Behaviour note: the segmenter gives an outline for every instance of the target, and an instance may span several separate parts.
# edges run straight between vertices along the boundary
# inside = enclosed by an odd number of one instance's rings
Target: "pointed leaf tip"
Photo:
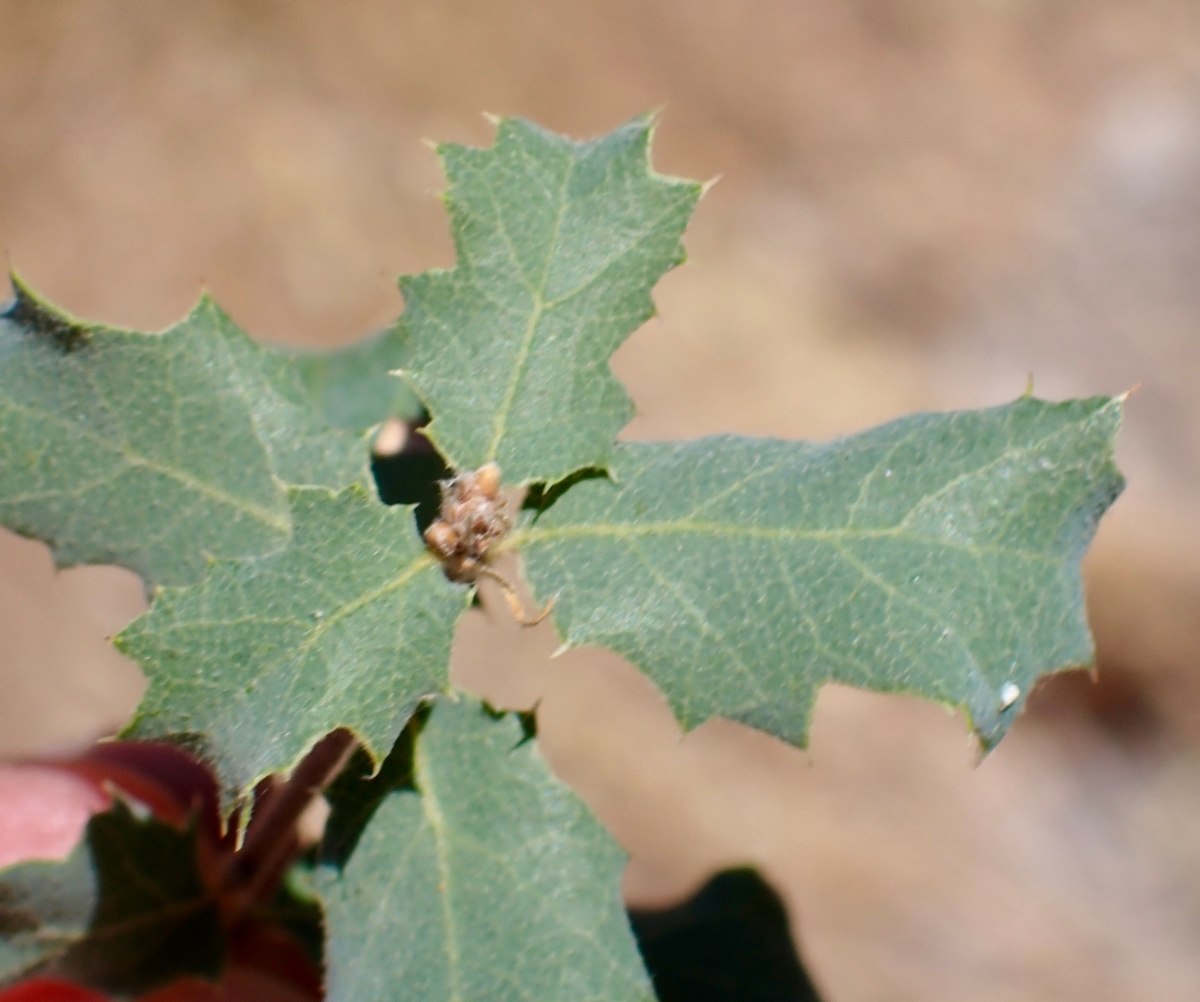
[[[353,730],[376,759],[383,757],[419,701],[444,689],[454,626],[466,606],[464,590],[451,584],[425,550],[408,507],[386,507],[355,485],[336,495],[317,487],[290,491],[290,512],[295,531],[286,548],[265,557],[217,562],[207,580],[195,586],[160,590],[151,609],[118,636],[119,647],[142,666],[149,685],[129,734],[142,739],[192,732],[203,736],[206,755],[230,795],[236,797],[269,772],[288,772],[318,738],[341,726]]]
[[[517,118],[500,119],[494,144],[486,150],[446,144],[439,150],[449,183],[445,196],[459,261],[452,271],[429,271],[400,281],[407,307],[401,321],[412,350],[403,370],[433,419],[426,433],[454,468],[477,468],[490,460],[499,463],[507,483],[556,482],[580,468],[610,466],[615,436],[632,415],[632,403],[609,369],[611,353],[654,312],[650,292],[659,277],[683,259],[681,236],[701,191],[698,184],[661,177],[650,169],[648,149],[652,120],[644,116],[599,139],[576,143]]]
[[[320,484],[336,488],[352,482],[370,483],[365,445],[360,437],[331,429],[306,398],[298,372],[287,358],[256,345],[209,297],[203,295],[187,318],[160,334],[148,334],[83,323],[45,302],[17,277],[15,300],[0,320],[0,524],[51,544],[58,564],[115,563],[135,571],[150,584],[173,584],[204,577],[209,555],[232,556],[266,553],[284,544],[290,532],[285,483]]]
[[[1083,601],[1080,561],[1102,515],[1124,487],[1112,455],[1122,404],[1111,397],[1052,404],[1024,396],[1010,405],[985,411],[912,415],[860,435],[820,445],[725,436],[684,443],[628,443],[617,448],[624,484],[594,478],[574,485],[514,539],[538,597],[557,596],[554,617],[569,644],[607,646],[645,670],[662,689],[687,728],[721,714],[802,745],[817,690],[826,681],[918,695],[965,709],[986,747],[1004,735],[1023,701],[1006,694],[1028,692],[1042,673],[1091,663],[1093,652]]]

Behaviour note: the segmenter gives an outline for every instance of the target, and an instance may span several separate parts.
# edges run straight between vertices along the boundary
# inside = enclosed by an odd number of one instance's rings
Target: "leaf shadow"
[[[349,860],[365,828],[384,799],[397,790],[415,790],[414,761],[416,740],[432,709],[432,703],[426,703],[416,711],[377,770],[371,756],[360,746],[343,770],[324,792],[330,809],[319,850],[319,862],[342,869]]]
[[[533,512],[535,521],[551,507],[576,484],[593,479],[611,479],[608,470],[598,467],[585,467],[552,484],[535,483],[530,486],[522,503],[522,509]]]
[[[719,873],[688,901],[664,910],[631,909],[630,920],[660,1002],[820,1002],[820,997],[795,948],[786,911],[778,895],[753,868],[738,868]]]

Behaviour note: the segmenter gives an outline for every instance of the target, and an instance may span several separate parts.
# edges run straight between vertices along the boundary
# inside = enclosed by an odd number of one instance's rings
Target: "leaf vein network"
[[[507,229],[503,214],[496,202],[493,189],[488,185],[487,190],[497,213],[498,223],[532,298],[533,309],[520,345],[508,386],[493,423],[493,435],[486,454],[485,462],[495,460],[504,437],[512,404],[527,366],[531,348],[543,311],[545,289],[548,282],[551,267],[561,236],[561,226],[566,210],[566,192],[577,162],[573,158],[564,176],[558,196],[559,203],[556,221],[546,258],[540,286],[536,291],[521,268],[520,261]]]

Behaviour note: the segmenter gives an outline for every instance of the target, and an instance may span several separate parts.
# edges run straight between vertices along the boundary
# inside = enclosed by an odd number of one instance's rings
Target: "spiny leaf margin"
[[[625,855],[577,796],[554,776],[514,715],[495,716],[472,697],[439,698],[412,748],[397,750],[413,760],[383,767],[399,781],[390,793],[374,796],[375,810],[344,866],[320,868],[313,883],[325,906],[328,1002],[381,1002],[395,998],[397,984],[413,1002],[452,1002],[459,999],[556,1002],[649,1002],[654,997],[618,893]],[[401,950],[387,949],[384,944],[404,944]]]
[[[991,410],[915,415],[823,445],[722,436],[684,443],[630,443],[619,446],[620,485],[598,478],[579,482],[512,539],[539,600],[556,599],[554,614],[567,646],[596,645],[614,650],[650,674],[689,729],[715,715],[726,716],[803,745],[816,692],[827,681],[922,696],[964,709],[986,748],[1004,735],[1038,677],[1047,672],[1092,663],[1093,649],[1083,602],[1080,561],[1102,515],[1124,487],[1112,455],[1124,398],[1096,398],[1053,404],[1027,397]]]
[[[521,119],[499,119],[494,146],[482,150],[444,143],[437,149],[450,186],[444,195],[457,254],[457,267],[401,278],[406,307],[400,322],[411,353],[402,371],[433,418],[426,433],[453,468],[466,469],[497,461],[509,483],[556,482],[585,467],[610,467],[615,436],[634,414],[631,399],[609,369],[610,355],[655,311],[650,291],[661,275],[685,260],[680,238],[703,187],[697,183],[660,176],[652,171],[648,152],[654,122],[646,115],[597,140],[575,143]]]
[[[193,735],[195,750],[214,768],[227,795],[238,797],[267,773],[289,771],[322,736],[341,726],[353,731],[378,760],[383,757],[420,701],[446,688],[450,647],[457,618],[467,606],[467,591],[449,582],[416,533],[411,506],[384,506],[355,485],[335,495],[321,488],[294,488],[289,491],[294,532],[286,549],[261,557],[217,562],[206,580],[194,586],[160,589],[150,610],[116,637],[117,647],[140,664],[149,684],[126,737],[143,739]]]
[[[285,357],[257,345],[205,294],[188,317],[162,333],[148,334],[83,322],[46,302],[14,275],[15,297],[0,316],[0,525],[49,544],[59,566],[112,563],[134,570],[149,584],[180,584],[202,579],[213,557],[251,556],[284,546],[291,532],[286,484],[337,487],[371,483],[363,437],[330,428],[311,406],[296,371]]]

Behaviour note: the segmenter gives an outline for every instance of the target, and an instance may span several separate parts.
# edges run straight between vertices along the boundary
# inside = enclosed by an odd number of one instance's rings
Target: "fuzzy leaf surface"
[[[160,589],[152,608],[117,637],[117,646],[141,665],[149,684],[129,735],[149,739],[182,733],[196,734],[225,791],[239,793],[269,772],[289,769],[320,737],[339,726],[350,727],[381,759],[421,698],[444,689],[453,629],[465,603],[464,589],[450,584],[420,541],[409,508],[385,506],[353,486],[336,495],[321,489],[292,489],[290,515],[295,527],[287,549],[261,557],[219,562],[204,582],[190,587]]]
[[[650,291],[661,275],[684,259],[680,238],[702,189],[698,184],[655,175],[649,165],[650,120],[638,119],[600,139],[577,144],[520,119],[501,120],[494,146],[487,150],[445,145],[438,148],[450,186],[445,196],[457,252],[457,267],[401,279],[406,308],[401,323],[412,353],[403,368],[434,420],[426,431],[453,468],[475,468],[495,460],[511,484],[559,480],[580,468],[610,466],[614,439],[633,414],[630,398],[608,368],[617,347],[654,312]]]
[[[1103,397],[1053,404],[1025,397],[1007,406],[982,411],[914,415],[826,445],[720,436],[681,444],[633,443],[619,446],[620,486],[599,478],[574,485],[519,537],[527,575],[542,600],[557,595],[554,617],[569,644],[606,646],[643,668],[666,695],[687,728],[720,714],[802,745],[817,690],[826,681],[921,696],[964,708],[986,747],[1002,737],[1039,675],[1092,662],[1093,650],[1083,603],[1080,561],[1101,516],[1124,486],[1112,457],[1122,402]]]
[[[137,572],[150,584],[179,584],[201,579],[211,557],[250,556],[284,546],[291,530],[286,484],[335,487],[368,482],[366,450],[359,436],[331,429],[313,406],[291,360],[257,345],[207,296],[186,319],[161,334],[144,334],[80,322],[46,303],[15,279],[16,296],[0,318],[0,524],[50,544],[59,565],[114,562]]]
[[[392,770],[409,781],[383,796],[342,871],[323,867],[315,882],[325,906],[328,999],[332,1002],[391,1002],[402,985],[404,998],[419,1002],[486,999],[490,1002],[630,1002],[654,998],[618,892],[625,855],[570,789],[555,778],[514,717],[492,718],[477,701],[465,698],[456,703],[440,699],[416,742],[413,767]]]
[[[393,327],[369,336],[356,344],[325,352],[299,353],[293,356],[304,383],[317,407],[333,427],[364,431],[392,417],[414,421],[421,413],[421,406],[413,391],[403,379],[391,373],[406,364],[408,356],[407,339],[399,328]]]

